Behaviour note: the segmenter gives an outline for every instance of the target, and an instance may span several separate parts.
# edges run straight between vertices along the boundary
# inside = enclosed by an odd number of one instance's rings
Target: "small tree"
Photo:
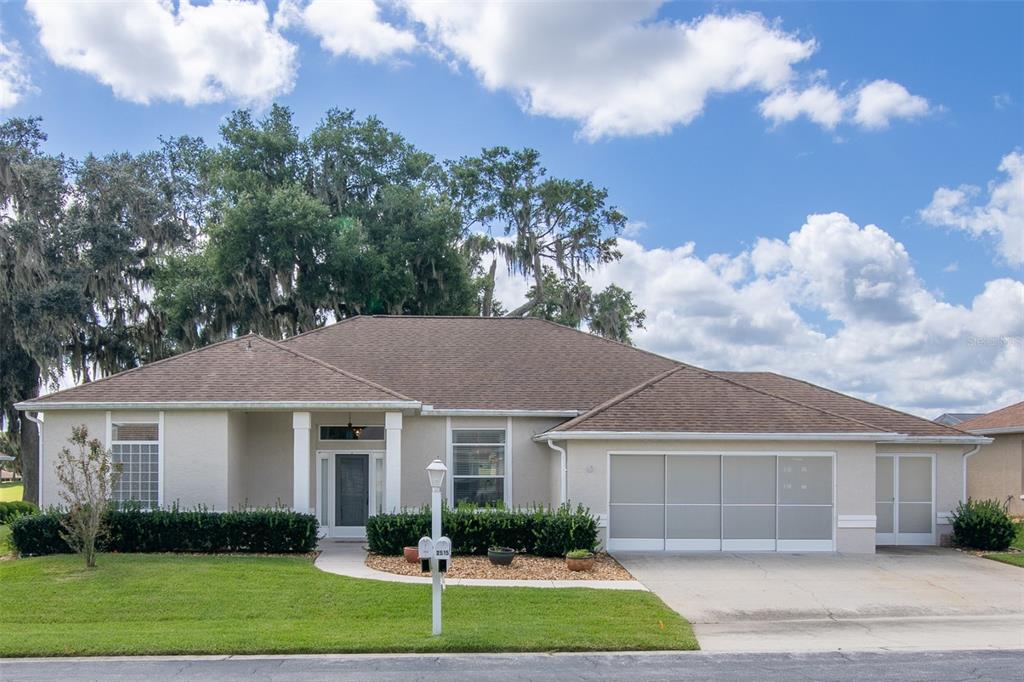
[[[87,569],[96,566],[97,543],[104,530],[104,515],[111,501],[113,489],[120,477],[120,471],[112,464],[110,454],[97,439],[89,439],[87,426],[81,425],[73,428],[69,442],[76,446],[76,452],[72,453],[67,447],[63,448],[56,464],[56,474],[61,485],[60,496],[68,510],[63,520],[61,536],[73,550],[83,555]]]

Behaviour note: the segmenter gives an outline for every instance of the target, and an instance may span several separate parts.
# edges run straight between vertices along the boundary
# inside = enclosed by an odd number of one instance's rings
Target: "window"
[[[347,426],[343,425],[323,425],[319,427],[319,440],[324,441],[372,440],[385,440],[385,427],[381,426],[355,426],[348,424]]]
[[[159,507],[159,465],[160,451],[158,422],[133,423],[116,423],[111,423],[111,442],[110,446],[112,462],[120,467],[121,476],[113,492],[113,500],[118,502],[135,501],[144,509],[153,509]]]
[[[506,434],[505,430],[452,430],[452,443],[453,469],[452,475],[455,504],[468,503],[479,506],[498,504],[505,501],[505,476]]]

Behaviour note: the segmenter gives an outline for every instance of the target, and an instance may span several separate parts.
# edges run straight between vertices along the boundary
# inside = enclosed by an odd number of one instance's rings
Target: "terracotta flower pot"
[[[405,559],[408,563],[415,564],[419,562],[418,547],[414,546],[408,546],[403,548],[403,555]]]
[[[595,561],[594,555],[590,555],[589,557],[581,558],[574,558],[566,557],[567,568],[572,571],[589,571],[593,568]]]

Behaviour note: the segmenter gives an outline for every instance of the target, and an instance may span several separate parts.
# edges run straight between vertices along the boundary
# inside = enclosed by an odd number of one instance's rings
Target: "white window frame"
[[[455,507],[454,482],[456,478],[468,478],[485,479],[500,478],[503,482],[503,490],[502,503],[506,508],[510,508],[511,494],[511,458],[512,450],[511,446],[512,418],[508,418],[504,427],[485,426],[467,427],[466,426],[452,427],[450,416],[446,420],[446,462],[449,472],[447,483],[447,501],[450,507]],[[457,445],[503,446],[504,472],[501,476],[456,476],[454,472],[454,452]],[[489,443],[455,444],[453,434],[458,431],[486,431],[503,432],[505,436],[505,443]]]
[[[622,551],[746,551],[769,552],[835,552],[837,540],[837,453],[833,451],[772,451],[672,450],[608,450],[606,454],[606,492],[608,527],[608,549]],[[666,487],[664,499],[667,500],[667,463],[670,456],[719,455],[721,471],[719,481],[720,539],[683,540],[664,538],[612,538],[610,534],[611,500],[611,459],[613,455],[646,455],[663,456],[666,470],[663,483]],[[726,506],[768,506],[768,503],[760,504],[733,503],[727,505],[724,501],[724,459],[731,456],[776,457],[775,478],[775,508],[776,530],[774,539],[725,539],[724,534],[724,511]],[[779,504],[778,490],[779,476],[778,459],[782,457],[811,457],[830,458],[832,463],[832,505]],[[779,540],[778,535],[779,506],[832,506],[831,540]],[[663,506],[666,514],[665,528],[667,533],[667,513],[669,504],[665,502],[655,506]]]
[[[158,426],[157,453],[158,466],[157,471],[158,480],[157,493],[157,509],[162,508],[164,504],[165,494],[165,449],[164,445],[165,415],[164,411],[158,411],[156,422]],[[105,447],[109,452],[115,444],[149,443],[153,441],[113,441],[112,436],[113,423],[124,424],[150,424],[155,422],[152,418],[142,419],[113,419],[111,411],[106,411],[105,418]]]
[[[366,442],[373,443],[381,443],[385,441],[386,437],[378,439],[328,439],[322,437],[322,428],[347,428],[348,424],[317,424],[317,441],[324,443],[362,443]],[[386,430],[384,424],[364,424],[353,424],[354,427],[366,428],[370,427],[381,428]]]

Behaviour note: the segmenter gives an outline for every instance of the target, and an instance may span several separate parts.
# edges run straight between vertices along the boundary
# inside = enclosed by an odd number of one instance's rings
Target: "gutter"
[[[417,401],[396,401],[170,401],[92,402],[88,401],[44,402],[25,401],[15,404],[15,408],[22,411],[33,410],[37,411],[90,409],[101,410],[133,410],[231,409],[248,410],[267,410],[278,409],[301,410],[313,410],[408,409],[412,410],[421,408],[421,403]]]
[[[988,428],[976,429],[970,429],[970,432],[983,435],[994,435],[1018,433],[1024,433],[1024,426],[1013,426],[1009,427]]]
[[[549,441],[554,439],[565,440],[726,440],[753,441],[860,441],[877,442],[883,440],[896,443],[901,434],[893,433],[748,433],[722,432],[649,432],[549,431],[536,436],[532,439],[538,442]]]
[[[564,505],[567,501],[567,454],[565,448],[554,444],[554,440],[545,440],[549,448],[560,453],[560,505]]]
[[[558,418],[569,418],[578,416],[581,412],[577,410],[544,410],[522,409],[488,409],[454,408],[450,409],[436,408],[432,405],[423,405],[420,412],[424,416],[432,416],[455,417],[461,416],[474,417],[535,417]]]
[[[43,469],[44,433],[43,424],[45,419],[44,414],[40,411],[36,417],[26,411],[23,415],[38,426],[38,449],[37,458],[38,458],[36,475],[37,475],[37,499],[40,509],[43,505]],[[25,453],[22,453],[23,458]],[[24,476],[24,471],[21,475]]]

